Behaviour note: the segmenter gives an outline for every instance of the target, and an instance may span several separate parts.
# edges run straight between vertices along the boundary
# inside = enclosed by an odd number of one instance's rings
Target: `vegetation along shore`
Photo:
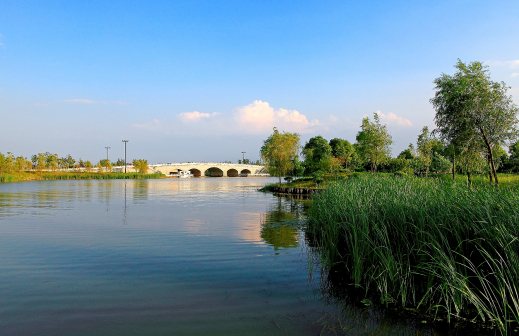
[[[287,192],[302,189],[313,191],[306,230],[309,244],[318,257],[324,275],[330,274],[341,279],[341,286],[354,288],[355,295],[363,291],[362,300],[365,304],[377,303],[393,309],[411,310],[422,319],[454,326],[460,321],[475,325],[484,334],[514,334],[519,332],[519,177],[518,108],[508,94],[506,84],[492,81],[485,67],[479,62],[465,63],[458,61],[455,75],[443,74],[435,80],[435,95],[430,101],[436,111],[435,119],[436,129],[423,128],[416,141],[396,157],[391,157],[392,137],[376,113],[363,121],[354,143],[338,138],[328,141],[320,136],[313,137],[303,146],[299,146],[299,134],[275,131],[264,143],[260,153],[270,173],[279,177],[279,183],[264,187],[264,191]]]

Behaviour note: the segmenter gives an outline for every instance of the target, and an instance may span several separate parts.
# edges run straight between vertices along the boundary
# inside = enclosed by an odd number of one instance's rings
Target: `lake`
[[[306,202],[256,191],[264,185],[275,182],[275,178],[195,178],[189,179],[129,180],[38,181],[0,184],[0,335],[298,335],[339,334],[358,335],[376,333],[401,335],[417,333],[414,324],[407,321],[393,321],[374,309],[353,307],[342,299],[322,281],[319,267],[311,253],[302,231]]]

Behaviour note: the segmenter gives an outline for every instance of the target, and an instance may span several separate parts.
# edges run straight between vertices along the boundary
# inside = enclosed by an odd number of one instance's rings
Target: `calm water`
[[[0,184],[0,335],[13,335],[301,335],[332,334],[339,331],[356,335],[383,331],[387,334],[414,333],[413,328],[390,324],[372,311],[349,308],[328,295],[320,282],[318,270],[308,271],[312,264],[307,261],[305,239],[299,228],[304,218],[305,203],[255,191],[272,180],[268,178],[203,178],[192,179],[85,181],[53,181]]]

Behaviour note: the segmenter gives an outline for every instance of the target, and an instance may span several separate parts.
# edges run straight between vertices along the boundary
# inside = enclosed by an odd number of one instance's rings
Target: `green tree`
[[[325,139],[321,136],[317,136],[311,138],[305,145],[302,152],[305,157],[305,165],[307,173],[311,174],[319,170],[326,170],[327,161],[332,157],[332,148]]]
[[[146,174],[148,170],[148,161],[143,159],[134,159],[133,161],[133,165],[134,167],[139,173]]]
[[[377,165],[388,160],[391,150],[392,138],[387,129],[386,125],[381,125],[379,117],[377,113],[374,113],[374,122],[371,122],[368,117],[364,118],[362,122],[361,129],[356,136],[357,146],[357,151],[360,157],[363,162],[370,165],[372,174],[376,171]]]
[[[15,168],[18,172],[18,175],[21,176],[21,172],[27,169],[28,169],[28,165],[30,162],[25,158],[21,156],[17,157],[14,163]]]
[[[496,147],[516,138],[517,133],[516,126],[519,121],[517,117],[518,107],[512,102],[512,97],[507,95],[508,88],[504,82],[499,83],[491,80],[486,67],[480,62],[473,62],[467,65],[459,60],[455,66],[457,72],[453,75],[442,74],[439,78],[435,79],[436,89],[435,97],[430,100],[436,111],[435,121],[442,139],[466,149],[477,147],[476,143],[481,142],[485,148],[496,186],[499,186],[495,163],[494,151]],[[463,152],[472,154],[473,150],[464,150]],[[469,158],[466,162],[473,162]]]
[[[403,150],[397,157],[399,159],[403,159],[410,160],[414,158],[415,158],[416,154],[415,152],[414,145],[411,143],[410,143],[407,149]]]
[[[330,146],[332,150],[332,156],[342,161],[345,168],[348,169],[351,163],[355,160],[356,156],[355,147],[348,141],[343,139],[335,138],[329,141]]]
[[[426,177],[428,176],[429,168],[432,162],[433,156],[433,140],[434,140],[429,132],[428,127],[424,126],[422,129],[422,133],[418,136],[417,143],[417,150],[423,164],[425,168],[425,173]]]
[[[277,175],[279,178],[279,182],[281,185],[281,177],[289,172],[293,167],[293,163],[295,158],[298,154],[300,147],[299,140],[300,142],[300,137],[298,133],[291,133],[285,132],[281,133],[274,127],[274,132],[264,141],[260,151],[260,155],[268,172],[272,175]]]

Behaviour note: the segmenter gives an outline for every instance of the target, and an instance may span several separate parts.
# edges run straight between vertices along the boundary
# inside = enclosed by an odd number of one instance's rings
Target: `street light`
[[[129,140],[122,140],[123,143],[124,141],[125,149],[125,161],[124,159],[125,165],[125,174],[126,172],[126,145]]]
[[[107,164],[109,161],[109,149],[112,147],[105,147],[107,150]]]
[[[243,156],[243,158],[242,163],[245,164],[244,158],[244,154],[247,152],[241,152]]]

